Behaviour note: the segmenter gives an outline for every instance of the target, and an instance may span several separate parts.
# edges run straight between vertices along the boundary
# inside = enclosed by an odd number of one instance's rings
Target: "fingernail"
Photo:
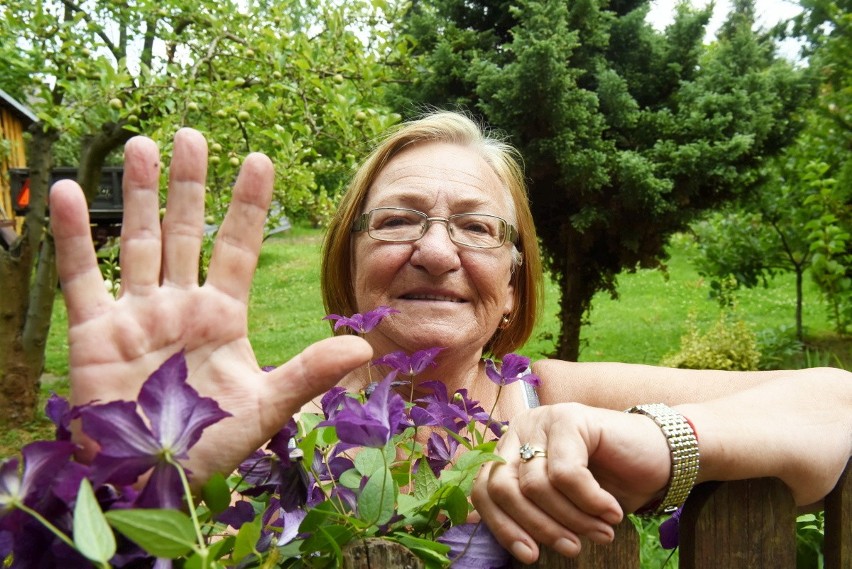
[[[614,538],[614,531],[611,527],[607,526],[590,533],[589,537],[594,542],[603,544],[610,543]]]
[[[520,541],[516,541],[511,545],[510,550],[513,557],[518,560],[525,563],[532,563],[534,560],[532,550],[524,543]]]
[[[621,522],[623,518],[621,512],[613,511],[609,511],[602,515],[602,519],[610,525],[615,525]]]
[[[563,556],[574,557],[579,553],[580,548],[579,544],[567,538],[560,538],[554,545],[554,550]]]

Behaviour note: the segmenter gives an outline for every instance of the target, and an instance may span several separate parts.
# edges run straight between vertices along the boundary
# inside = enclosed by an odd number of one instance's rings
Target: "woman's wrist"
[[[640,514],[659,515],[673,512],[685,502],[696,481],[699,470],[700,456],[697,437],[692,423],[681,413],[662,403],[636,405],[626,411],[630,413],[641,414],[654,421],[661,430],[668,446],[671,463],[670,468],[670,475],[666,486],[653,501],[636,512]]]

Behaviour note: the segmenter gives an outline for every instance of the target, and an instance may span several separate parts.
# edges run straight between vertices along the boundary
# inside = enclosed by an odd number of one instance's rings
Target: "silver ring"
[[[522,461],[526,463],[530,460],[538,456],[546,457],[546,452],[543,450],[533,446],[528,443],[524,443],[519,449],[519,454]]]

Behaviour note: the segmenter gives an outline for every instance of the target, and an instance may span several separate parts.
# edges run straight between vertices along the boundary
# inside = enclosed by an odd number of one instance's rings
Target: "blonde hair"
[[[321,273],[321,287],[326,312],[347,315],[357,312],[353,282],[351,228],[362,209],[372,184],[384,166],[396,155],[408,146],[423,142],[443,142],[461,145],[477,150],[504,184],[514,206],[519,240],[513,253],[513,268],[511,278],[514,294],[514,310],[509,316],[509,321],[499,327],[483,348],[483,352],[500,357],[521,347],[530,337],[540,310],[543,286],[539,248],[518,151],[513,147],[464,115],[456,112],[438,111],[400,125],[389,133],[355,173],[329,226],[324,243]]]

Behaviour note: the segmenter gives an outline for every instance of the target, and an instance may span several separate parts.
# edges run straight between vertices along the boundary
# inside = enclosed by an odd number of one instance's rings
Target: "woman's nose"
[[[436,219],[431,219],[425,233],[414,245],[411,261],[415,266],[421,266],[431,274],[440,274],[460,268],[459,246],[450,239],[449,228],[446,220]]]

